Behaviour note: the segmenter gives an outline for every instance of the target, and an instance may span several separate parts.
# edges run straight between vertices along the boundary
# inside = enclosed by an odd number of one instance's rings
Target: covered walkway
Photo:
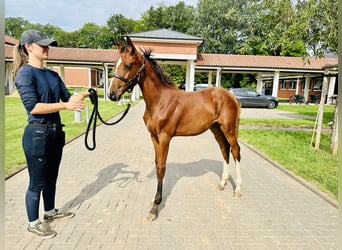
[[[221,86],[221,76],[226,73],[245,74],[251,74],[255,75],[257,84],[257,92],[264,93],[278,97],[290,97],[290,95],[301,94],[305,96],[306,102],[311,94],[319,95],[323,87],[323,80],[327,82],[327,88],[328,102],[332,102],[331,97],[337,93],[337,71],[338,58],[316,58],[286,57],[242,55],[212,54],[198,54],[198,48],[204,40],[201,38],[165,29],[150,31],[132,34],[128,34],[136,47],[144,49],[151,48],[153,57],[161,64],[177,64],[186,66],[186,74],[185,91],[193,91],[195,82],[195,72],[204,72],[208,73],[208,85]],[[106,94],[109,83],[109,73],[119,56],[118,51],[114,50],[70,48],[58,48],[52,47],[50,51],[49,59],[46,64],[50,67],[59,67],[59,71],[62,77],[65,77],[64,67],[86,67],[95,69],[100,73],[104,89]],[[5,56],[6,66],[6,85],[10,94],[14,88],[13,83],[10,77],[13,45],[18,42],[6,36]],[[89,77],[88,87],[92,86],[92,79]],[[139,91],[136,91],[135,95],[139,96]]]

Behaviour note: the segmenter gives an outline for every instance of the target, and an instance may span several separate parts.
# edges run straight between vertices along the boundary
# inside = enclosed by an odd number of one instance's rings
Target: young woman
[[[53,39],[49,39],[45,34],[37,30],[27,30],[22,33],[19,43],[14,49],[13,75],[15,84],[27,113],[28,119],[28,124],[25,128],[22,140],[22,143],[25,155],[29,174],[29,185],[26,194],[25,201],[27,214],[29,223],[27,230],[39,236],[45,238],[53,238],[57,233],[51,229],[47,223],[39,221],[39,208],[40,196],[42,195],[44,206],[44,220],[49,222],[61,218],[70,218],[75,215],[70,212],[62,212],[55,208],[56,183],[62,155],[62,151],[65,143],[65,134],[59,112],[61,110],[69,110],[80,111],[85,107],[84,98],[90,95],[86,92],[76,95],[71,95],[63,82],[57,73],[44,67],[44,60],[48,59],[49,46],[57,46],[57,42]]]

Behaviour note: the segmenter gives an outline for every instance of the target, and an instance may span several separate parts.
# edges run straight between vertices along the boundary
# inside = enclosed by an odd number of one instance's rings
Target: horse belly
[[[175,136],[192,136],[201,134],[210,128],[214,122],[213,123],[213,119],[207,119],[210,117],[192,116],[193,117],[188,117],[179,121],[177,125]]]

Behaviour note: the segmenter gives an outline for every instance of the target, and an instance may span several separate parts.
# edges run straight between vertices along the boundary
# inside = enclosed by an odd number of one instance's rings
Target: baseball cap
[[[29,43],[35,43],[42,46],[57,46],[57,42],[53,39],[50,39],[47,35],[40,31],[32,29],[31,29],[23,32],[21,36],[19,41],[21,46],[22,45]]]

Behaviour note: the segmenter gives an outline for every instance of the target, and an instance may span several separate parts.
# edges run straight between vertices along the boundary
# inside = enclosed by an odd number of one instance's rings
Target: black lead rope
[[[106,125],[114,125],[120,122],[126,115],[127,114],[131,104],[129,103],[126,109],[123,113],[121,117],[117,120],[113,122],[109,123],[103,120],[98,110],[98,96],[96,91],[92,88],[91,88],[87,91],[91,94],[89,96],[92,103],[94,107],[89,120],[85,136],[85,145],[87,149],[91,151],[95,149],[96,147],[96,129],[97,117],[99,117],[100,121]],[[93,124],[93,135],[92,133],[93,146],[91,147],[89,146],[88,141],[88,135],[90,130],[91,124],[92,122]]]

